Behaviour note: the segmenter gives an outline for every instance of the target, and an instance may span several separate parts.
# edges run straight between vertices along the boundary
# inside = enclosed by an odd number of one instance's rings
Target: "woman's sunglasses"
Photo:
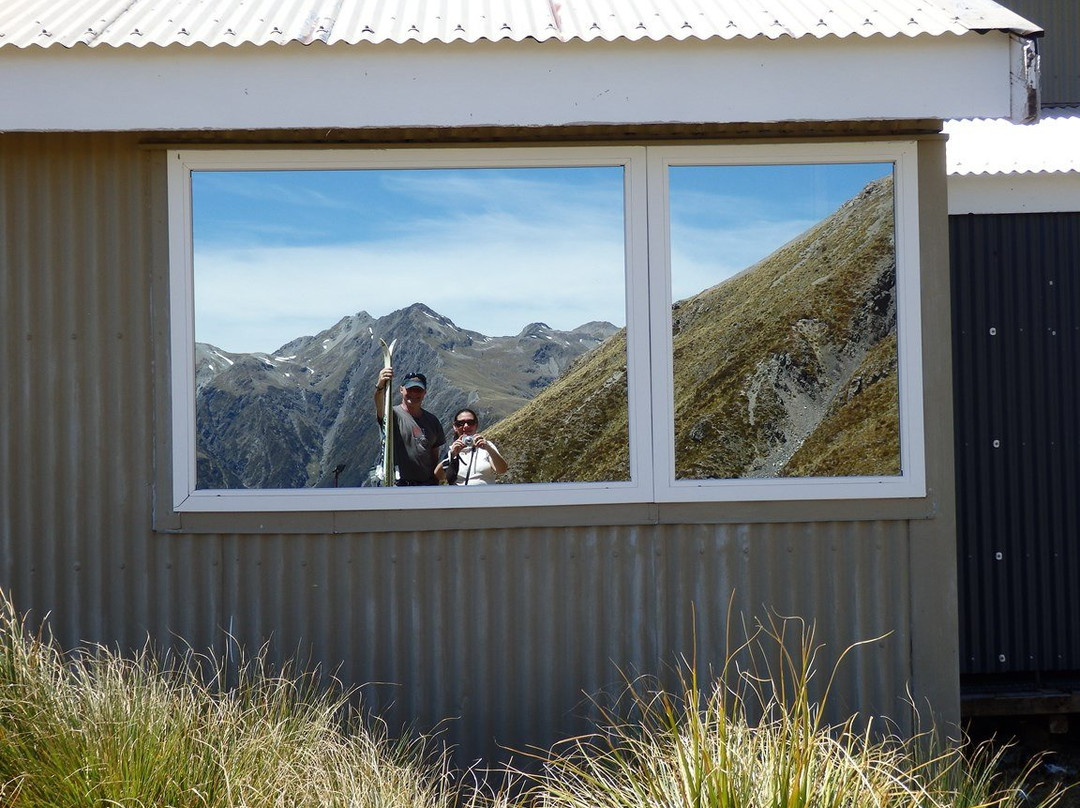
[[[461,427],[468,426],[474,426],[478,423],[476,419],[461,419],[454,422],[455,426]]]

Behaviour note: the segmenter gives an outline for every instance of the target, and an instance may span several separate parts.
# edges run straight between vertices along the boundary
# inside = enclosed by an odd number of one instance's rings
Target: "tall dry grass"
[[[1001,748],[940,743],[932,731],[905,738],[854,716],[837,725],[824,721],[833,679],[818,680],[818,651],[812,627],[788,618],[763,625],[731,655],[722,670],[703,679],[692,659],[681,666],[672,688],[644,678],[628,681],[623,698],[604,710],[595,731],[532,754],[537,767],[508,774],[510,785],[494,790],[455,770],[423,735],[394,740],[377,721],[361,721],[351,709],[349,692],[320,686],[314,675],[295,671],[271,672],[261,654],[239,666],[239,676],[226,687],[223,664],[211,657],[192,654],[165,664],[148,649],[128,658],[100,647],[67,654],[17,616],[9,600],[0,594],[0,805],[4,808],[150,808],[298,808],[311,807],[392,808],[1052,808],[1061,798],[1058,789],[1035,801],[1024,792],[1032,767],[1010,782],[998,776]]]
[[[973,748],[942,741],[933,730],[905,737],[855,715],[836,725],[823,720],[837,668],[826,681],[817,681],[819,646],[815,644],[813,627],[790,617],[761,624],[746,643],[730,656],[723,670],[704,684],[692,659],[680,666],[675,687],[667,689],[648,677],[627,681],[620,711],[605,707],[599,730],[533,755],[540,767],[539,774],[518,773],[530,785],[515,805],[533,808],[993,808],[1051,808],[1061,799],[1061,789],[1051,789],[1042,799],[1032,800],[1025,789],[1037,760],[1015,780],[1004,781],[998,773],[1003,748],[984,744]]]
[[[164,666],[148,649],[128,659],[103,647],[66,655],[40,633],[31,633],[5,596],[0,604],[0,805],[33,808],[124,806],[207,808],[242,806],[348,806],[358,808],[450,808],[456,797],[445,757],[430,754],[424,738],[393,740],[377,722],[362,723],[349,708],[349,692],[316,687],[312,674],[270,673],[262,656],[243,663],[236,684],[224,688],[224,666],[213,658],[193,654]]]

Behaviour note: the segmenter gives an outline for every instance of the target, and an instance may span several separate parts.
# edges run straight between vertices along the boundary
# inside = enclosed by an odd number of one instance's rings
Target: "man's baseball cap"
[[[410,373],[404,377],[402,384],[403,388],[412,388],[417,387],[426,390],[427,382],[426,378],[423,374],[417,373]]]

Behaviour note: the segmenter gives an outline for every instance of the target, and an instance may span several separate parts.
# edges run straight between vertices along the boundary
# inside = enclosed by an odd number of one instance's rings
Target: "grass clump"
[[[0,805],[21,808],[62,808],[82,806],[168,806],[202,808],[221,806],[321,806],[442,808],[454,802],[446,759],[428,754],[426,739],[392,740],[377,723],[362,723],[349,708],[349,693],[317,686],[314,675],[271,674],[261,656],[241,664],[235,683],[226,689],[223,664],[200,654],[163,664],[147,649],[129,659],[102,647],[67,655],[17,617],[7,597],[0,600]]]
[[[983,744],[972,749],[938,742],[932,731],[907,738],[877,731],[871,722],[859,723],[856,715],[841,724],[826,724],[822,717],[833,678],[818,689],[814,680],[817,650],[813,643],[813,628],[787,618],[760,628],[710,685],[703,685],[692,662],[681,666],[675,687],[668,690],[649,678],[628,681],[620,709],[603,708],[603,726],[594,733],[568,740],[532,757],[539,762],[539,773],[520,775],[531,783],[518,805],[527,808],[904,808],[1051,808],[1062,798],[1058,788],[1036,802],[1023,788],[1033,771],[1036,760],[1014,781],[1003,782],[998,774],[1002,749]]]
[[[0,593],[0,805],[4,808],[165,808],[301,808],[315,806],[365,808],[1053,808],[1063,793],[1054,787],[1035,800],[1024,790],[1037,760],[1011,781],[999,777],[1003,747],[938,744],[932,731],[906,739],[853,718],[831,725],[823,719],[833,680],[816,682],[817,652],[812,629],[797,620],[779,619],[759,628],[705,684],[692,661],[681,666],[670,689],[650,679],[631,679],[613,707],[602,708],[597,730],[531,754],[535,767],[511,773],[498,790],[451,770],[445,754],[432,753],[428,737],[391,738],[380,723],[358,719],[348,692],[321,686],[314,674],[271,673],[262,654],[237,666],[227,687],[225,666],[212,658],[193,654],[163,663],[147,649],[128,658],[102,647],[66,654],[16,616],[10,602]]]

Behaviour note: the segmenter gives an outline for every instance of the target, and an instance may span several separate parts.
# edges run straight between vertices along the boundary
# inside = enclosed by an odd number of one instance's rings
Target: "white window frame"
[[[658,503],[925,497],[916,143],[891,141],[876,143],[711,146],[636,146],[401,149],[185,149],[168,151],[171,447],[172,507],[177,512],[206,513],[359,511]],[[625,271],[630,480],[598,483],[506,484],[497,486],[278,490],[201,490],[196,488],[195,424],[194,293],[191,173],[197,171],[565,167],[623,166],[624,172]],[[674,441],[669,229],[666,167],[676,165],[839,163],[844,162],[893,162],[897,266],[897,300],[902,474],[895,477],[803,478],[675,481],[674,477]]]
[[[169,197],[172,423],[172,506],[178,512],[328,511],[562,505],[648,501],[652,495],[648,413],[647,256],[645,170],[644,147],[583,148],[272,150],[178,150],[169,152]],[[627,370],[630,452],[628,481],[454,487],[214,490],[196,489],[194,351],[194,293],[191,178],[192,171],[394,169],[576,167],[620,166],[624,167],[624,199],[626,323],[638,322],[638,328],[627,328]]]
[[[654,453],[658,501],[673,502],[901,498],[921,497],[926,495],[923,409],[919,241],[918,222],[917,153],[915,142],[882,142],[767,145],[676,146],[649,149],[650,280],[653,383]],[[674,397],[668,168],[672,166],[833,164],[860,163],[893,163],[901,475],[893,476],[676,480],[674,469]]]

